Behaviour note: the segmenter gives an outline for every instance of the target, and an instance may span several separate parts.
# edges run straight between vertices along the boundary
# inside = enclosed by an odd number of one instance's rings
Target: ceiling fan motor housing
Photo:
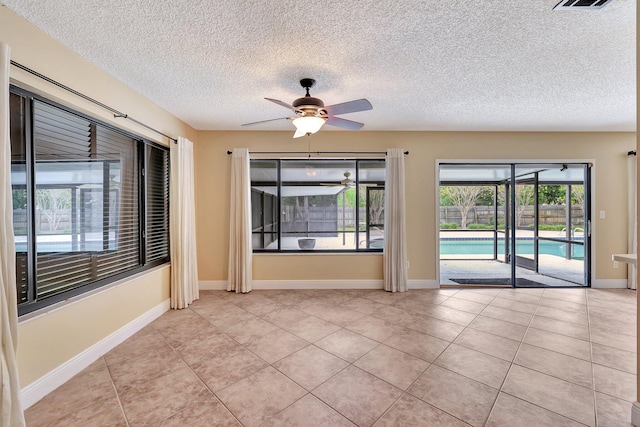
[[[292,102],[292,106],[298,110],[302,111],[302,116],[317,115],[322,115],[324,106],[324,103],[321,99],[310,96],[309,89],[314,86],[316,81],[313,79],[308,78],[304,78],[300,80],[301,86],[306,89],[306,94],[304,97],[298,98]]]
[[[323,108],[324,104],[321,99],[309,96],[305,96],[297,99],[293,101],[292,106],[296,108],[309,107],[319,108]]]

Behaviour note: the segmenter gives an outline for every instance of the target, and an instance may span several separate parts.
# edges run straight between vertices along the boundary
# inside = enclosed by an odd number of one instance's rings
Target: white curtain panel
[[[11,157],[9,115],[9,83],[10,47],[6,44],[0,41],[0,194],[0,204],[3,215],[0,224],[0,336],[2,345],[0,350],[1,409],[2,413],[1,426],[26,426],[20,402],[20,390],[16,357],[17,339],[17,304],[16,287],[15,256],[11,178]]]
[[[637,254],[637,155],[629,155],[628,158],[628,244],[627,253],[632,254]],[[628,264],[628,289],[637,289],[637,267],[632,264]]]
[[[172,309],[184,309],[199,297],[196,239],[195,205],[194,184],[194,160],[193,143],[185,138],[179,136],[177,144],[172,144],[170,151],[170,163],[171,167],[170,184],[170,232],[171,254],[171,286],[170,301]]]
[[[231,157],[230,217],[229,258],[227,290],[239,293],[246,293],[252,291],[252,252],[251,225],[250,162],[248,148],[234,148]]]
[[[386,167],[385,196],[384,227],[384,290],[392,292],[403,292],[408,289],[407,282],[406,226],[405,211],[405,182],[404,149],[392,148],[387,150]]]

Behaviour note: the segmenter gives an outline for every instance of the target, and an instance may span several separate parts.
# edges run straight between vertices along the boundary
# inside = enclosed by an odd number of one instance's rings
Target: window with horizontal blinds
[[[140,232],[138,199],[139,193],[137,147],[137,141],[127,136],[106,128],[98,127],[96,134],[97,156],[108,160],[103,164],[103,176],[104,188],[101,194],[102,200],[102,227],[94,228],[102,232],[103,252],[98,255],[97,278],[106,277],[135,267],[140,264],[140,245],[139,238]]]
[[[27,242],[29,220],[29,212],[27,208],[26,164],[27,158],[26,152],[27,142],[25,131],[25,124],[27,120],[27,105],[24,99],[16,94],[10,93],[10,112],[11,176],[13,215],[13,227],[16,251],[16,281],[17,299],[19,304],[28,301],[29,296]]]
[[[169,182],[169,158],[167,149],[12,86],[10,109],[12,144],[12,184],[14,203],[14,219],[19,314],[24,314],[108,284],[169,260],[168,208]]]
[[[33,135],[35,159],[35,220],[36,254],[36,296],[40,298],[84,283],[91,280],[91,256],[87,253],[73,253],[73,238],[71,229],[72,217],[72,197],[81,185],[99,185],[99,181],[91,182],[89,177],[96,174],[82,174],[87,167],[82,166],[89,161],[91,138],[90,122],[42,102],[33,101]],[[70,160],[85,159],[85,162],[74,162],[74,168],[79,174],[69,173]]]
[[[145,175],[146,179],[146,262],[150,262],[169,258],[169,152],[147,144],[145,147],[146,153],[146,171]]]

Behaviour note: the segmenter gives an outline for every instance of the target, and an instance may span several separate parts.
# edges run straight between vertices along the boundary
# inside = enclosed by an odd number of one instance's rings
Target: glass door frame
[[[498,193],[504,184],[504,219],[505,223],[504,238],[504,261],[509,263],[512,287],[519,287],[517,283],[519,266],[551,278],[559,279],[569,284],[565,286],[560,285],[556,287],[591,287],[591,281],[591,171],[592,164],[587,161],[542,161],[474,162],[438,161],[437,195],[441,186],[456,185],[454,180],[444,179],[440,169],[444,166],[470,166],[470,168],[486,165],[487,169],[503,167],[510,171],[510,176],[494,183],[483,181],[477,181],[461,178],[458,185],[494,185],[495,226],[494,231],[494,260],[498,261],[498,235],[502,233],[497,227],[500,206]],[[573,281],[559,275],[540,272],[540,249],[539,244],[543,241],[554,241],[565,245],[567,257],[570,261],[574,246],[579,245],[584,247],[582,283],[578,283],[576,274]],[[565,227],[567,236],[559,237],[540,235],[540,189],[542,185],[565,185]],[[533,259],[527,257],[526,266],[520,265],[518,258],[517,196],[516,191],[517,185],[526,182],[534,186],[533,197]],[[584,215],[583,240],[575,239],[572,230],[573,226],[571,208],[577,206],[571,202],[573,198],[571,190],[572,185],[583,185],[584,197],[581,205]],[[557,176],[568,168],[575,170],[582,169],[582,176],[563,178]],[[529,179],[518,180],[518,167],[524,168],[522,176]],[[438,245],[441,245],[440,229],[438,225]],[[444,260],[441,255],[437,258],[439,263]],[[438,218],[440,218],[440,206],[438,202]],[[546,175],[546,179],[539,176]],[[540,166],[538,171],[535,166]]]
[[[508,189],[507,193],[512,201],[506,203],[509,214],[505,219],[505,233],[509,238],[509,243],[505,245],[506,253],[504,258],[510,263],[512,286],[518,288],[518,267],[520,266],[546,276],[559,279],[571,283],[575,283],[575,287],[591,287],[591,262],[590,258],[591,246],[591,188],[590,163],[581,163],[537,162],[535,163],[511,163],[511,175],[506,185]],[[540,220],[539,210],[540,178],[540,171],[527,173],[523,176],[531,175],[533,177],[518,181],[518,166],[530,166],[538,164],[548,166],[559,166],[561,171],[566,170],[569,166],[582,165],[583,177],[581,184],[573,181],[559,182],[550,185],[566,185],[565,208],[565,224],[566,234],[565,238],[553,238],[540,236],[539,232]],[[547,273],[540,273],[540,253],[539,246],[541,241],[559,242],[565,245],[567,259],[570,260],[574,245],[583,245],[583,283],[579,284],[561,277],[556,277]],[[518,256],[517,245],[517,185],[522,184],[534,185],[533,196],[534,219],[533,234],[533,260]],[[572,194],[571,185],[583,185],[584,197],[582,209],[584,213],[583,241],[575,240],[572,231]],[[572,287],[570,286],[557,286],[561,287]]]

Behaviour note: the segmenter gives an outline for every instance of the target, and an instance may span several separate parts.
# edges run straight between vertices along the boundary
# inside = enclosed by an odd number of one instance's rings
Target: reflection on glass
[[[251,160],[250,174],[252,183],[251,194],[252,218],[252,249],[278,249],[278,188],[277,184],[278,174],[278,168],[277,161],[273,160]]]
[[[75,162],[37,162],[35,178],[36,183],[35,198],[36,204],[35,219],[36,248],[38,253],[55,252],[97,252],[117,249],[117,239],[120,181],[120,166],[118,161],[97,161]],[[17,246],[23,246],[26,251],[26,242],[19,242]]]
[[[384,246],[384,215],[386,163],[377,159],[359,162],[359,170],[360,218],[359,216],[360,225],[359,230],[365,232],[365,238],[360,238],[359,247],[369,249],[382,249]]]
[[[282,238],[281,249],[299,250],[326,249],[355,249],[356,206],[355,177],[355,160],[309,160],[307,161],[282,161],[282,180],[281,213]]]
[[[584,285],[584,245],[581,243],[569,243],[561,242],[541,241],[540,254],[538,262],[539,268],[539,273],[549,276],[561,278],[564,280],[580,285]]]
[[[384,179],[385,171],[384,161],[372,160],[315,159],[297,160],[269,160],[257,159],[251,161],[252,199],[252,245],[254,249],[279,250],[352,250],[371,247],[370,238],[376,237],[378,247],[383,238]]]

